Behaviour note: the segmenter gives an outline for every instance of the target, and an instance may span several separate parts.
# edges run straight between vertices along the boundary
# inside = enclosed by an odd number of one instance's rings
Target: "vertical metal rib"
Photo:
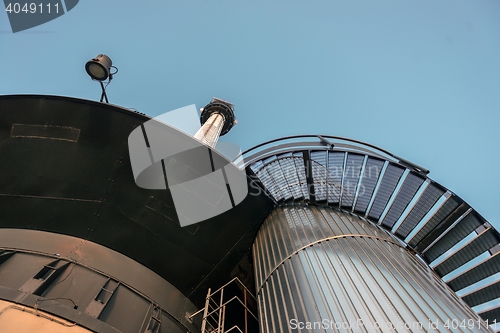
[[[388,202],[396,187],[401,176],[402,176],[405,169],[394,164],[390,164],[387,169],[383,176],[380,187],[375,195],[376,195],[374,202],[369,212],[368,217],[376,221],[380,218]]]
[[[424,181],[424,178],[421,177],[414,173],[410,173],[402,185],[397,195],[388,212],[382,221],[381,224],[389,229],[393,229],[392,228],[401,215],[413,198]]]
[[[420,222],[424,216],[428,213],[438,200],[446,191],[432,183],[425,189],[425,190],[408,215],[403,221],[399,227],[395,232],[395,234],[403,239],[405,239],[411,232]]]
[[[500,252],[498,252],[493,255],[489,257],[481,262],[471,267],[457,276],[447,281],[448,287],[449,285],[452,290],[457,291],[467,287],[481,280],[500,272]]]
[[[445,260],[439,263],[434,269],[440,276],[444,276],[485,252],[500,242],[500,238],[497,231],[490,227],[483,231],[474,238],[459,249]]]
[[[342,193],[342,207],[352,207],[354,200],[358,184],[359,179],[361,175],[361,170],[364,159],[363,155],[349,153],[347,157],[344,178]]]
[[[462,298],[469,306],[473,307],[490,301],[500,297],[500,281],[496,281],[462,296]]]
[[[411,239],[408,244],[414,248],[421,245],[420,244],[424,239],[429,237],[435,229],[437,227],[443,223],[463,202],[460,198],[452,195],[446,201],[432,217]],[[466,209],[461,212],[465,212]]]
[[[368,157],[361,181],[360,188],[357,201],[355,206],[354,211],[362,213],[365,213],[371,200],[376,186],[383,169],[384,161],[374,158]]]
[[[339,203],[340,199],[341,188],[342,180],[344,159],[345,153],[343,152],[329,152],[328,157],[328,178],[327,182],[328,186],[328,203],[331,204]]]
[[[455,224],[454,226],[452,225],[446,232],[442,234],[441,238],[436,242],[430,245],[430,247],[424,252],[424,259],[429,263],[433,261],[450,249],[473,231],[480,226],[485,222],[475,213],[469,213]]]
[[[328,175],[327,168],[327,151],[311,151],[310,154],[312,166],[313,175],[315,190],[315,196],[316,202],[327,202],[327,179]]]

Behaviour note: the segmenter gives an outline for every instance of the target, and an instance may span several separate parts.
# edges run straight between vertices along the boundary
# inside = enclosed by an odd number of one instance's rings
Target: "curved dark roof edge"
[[[110,108],[116,111],[133,115],[145,121],[153,118],[152,117],[134,109],[108,103],[99,102],[82,98],[78,98],[69,96],[49,95],[41,94],[10,94],[8,95],[0,95],[0,99],[16,99],[23,98],[42,99],[57,100],[68,101],[80,104]]]

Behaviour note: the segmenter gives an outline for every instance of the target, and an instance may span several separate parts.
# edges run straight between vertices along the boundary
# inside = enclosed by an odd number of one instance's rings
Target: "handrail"
[[[304,134],[302,135],[298,135],[282,137],[267,141],[255,146],[248,149],[242,153],[244,155],[251,151],[268,144],[276,142],[281,141],[298,138],[318,138],[321,142],[325,142],[321,138],[327,138],[347,141],[355,143],[364,145],[375,149],[391,156],[396,157],[388,151],[374,145],[357,140],[338,136],[323,135],[311,134]]]
[[[288,136],[275,139],[262,143],[246,150],[242,153],[241,157],[237,158],[234,162],[240,166],[246,167],[251,164],[266,157],[287,152],[302,150],[310,148],[315,149],[350,151],[358,152],[398,163],[406,167],[410,168],[419,173],[427,175],[430,171],[405,159],[399,157],[386,150],[371,144],[356,140],[338,136],[322,135],[308,135],[300,135]],[[283,142],[292,139],[307,139],[302,141]],[[283,143],[268,147],[269,144],[284,142]]]

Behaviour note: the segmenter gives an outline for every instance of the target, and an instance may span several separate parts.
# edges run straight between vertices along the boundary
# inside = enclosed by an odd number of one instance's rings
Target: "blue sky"
[[[85,62],[100,53],[109,55],[120,71],[108,88],[110,103],[136,109],[153,117],[193,103],[202,108],[214,96],[233,102],[239,123],[225,138],[246,149],[263,141],[286,135],[319,133],[342,136],[369,142],[431,170],[430,177],[446,186],[467,201],[498,229],[500,221],[494,210],[500,199],[498,192],[500,156],[498,152],[500,115],[500,1],[344,1],[322,0],[302,1],[182,0],[106,1],[82,0],[73,10],[49,23],[15,34],[11,32],[6,13],[0,11],[0,94],[24,93],[62,95],[97,100],[101,97],[99,85],[88,77],[84,69]]]

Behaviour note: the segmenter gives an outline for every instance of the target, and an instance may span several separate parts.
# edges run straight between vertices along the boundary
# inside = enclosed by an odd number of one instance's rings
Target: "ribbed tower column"
[[[218,141],[219,137],[225,134],[237,123],[234,114],[234,105],[226,101],[220,99],[214,98],[208,105],[201,109],[200,121],[203,126],[195,133],[194,137],[201,142],[213,148],[215,148]]]
[[[261,333],[310,332],[491,332],[476,314],[464,303],[422,262],[385,231],[353,215],[329,208],[304,205],[284,205],[276,208],[264,222],[255,239],[253,250]]]
[[[215,147],[222,131],[224,123],[224,118],[221,114],[217,113],[212,113],[209,118],[197,132],[194,137],[203,143],[213,148]]]

